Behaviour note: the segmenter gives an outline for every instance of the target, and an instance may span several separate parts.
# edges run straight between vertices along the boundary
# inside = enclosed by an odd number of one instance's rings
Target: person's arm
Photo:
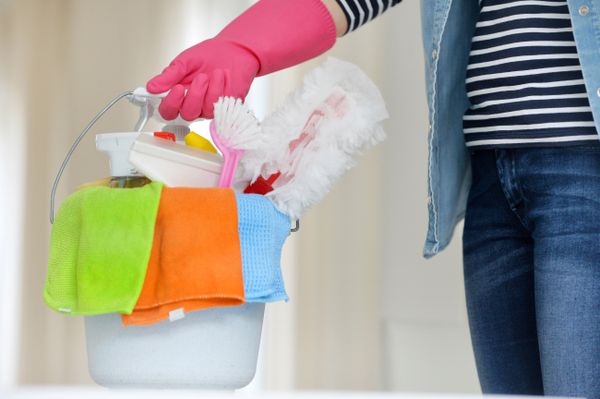
[[[185,120],[193,120],[200,117],[213,118],[213,105],[222,95],[245,99],[254,78],[295,65],[320,55],[334,45],[337,36],[341,36],[378,15],[398,0],[260,0],[231,22],[217,35],[183,51],[158,75],[146,83],[147,90],[152,93],[169,92],[158,109],[165,119],[175,119],[179,113]],[[362,3],[367,9],[367,18],[361,17],[364,13]]]
[[[161,73],[147,82],[146,89],[152,93],[161,93],[169,90],[169,94],[162,100],[159,110],[164,119],[174,119],[179,113],[185,120],[193,120],[200,117],[213,118],[213,105],[220,96],[231,96],[244,99],[254,78],[295,65],[319,55],[332,47],[336,39],[336,27],[332,16],[322,0],[260,0],[235,19],[213,38],[204,41],[180,53]]]
[[[336,33],[337,37],[341,37],[347,32],[348,28],[348,21],[346,16],[339,3],[335,0],[323,0],[323,2],[329,11],[334,21],[336,28]]]
[[[332,13],[336,13],[336,25],[339,30],[342,24],[345,28],[338,36],[351,32],[382,14],[397,4],[402,0],[323,0]],[[341,11],[342,17],[337,16]],[[338,7],[333,7],[333,2]]]

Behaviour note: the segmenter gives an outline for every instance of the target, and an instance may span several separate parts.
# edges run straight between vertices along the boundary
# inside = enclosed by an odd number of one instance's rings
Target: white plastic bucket
[[[256,369],[265,305],[261,303],[252,303],[239,306],[214,308],[187,313],[185,318],[173,322],[165,321],[149,326],[122,326],[119,314],[85,317],[89,371],[94,381],[100,385],[112,388],[182,388],[205,389],[238,389],[248,385],[254,376]]]
[[[184,318],[172,322],[168,320],[148,326],[122,326],[120,315],[114,314],[86,317],[85,322],[89,373],[97,384],[112,388],[151,388],[239,389],[251,382],[256,370],[265,303],[252,303],[230,307],[219,307],[187,313]],[[222,163],[219,156],[189,148],[183,145],[155,138],[150,134],[128,132],[122,133],[97,135],[97,148],[109,155],[111,162],[111,175],[116,175],[123,170],[129,173],[140,173],[171,186],[202,187],[213,187],[217,185]]]

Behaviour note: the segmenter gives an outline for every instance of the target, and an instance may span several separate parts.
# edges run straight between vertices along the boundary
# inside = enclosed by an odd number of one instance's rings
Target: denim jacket
[[[429,110],[428,157],[428,222],[427,235],[422,255],[428,259],[443,250],[450,243],[457,223],[463,219],[471,181],[470,158],[464,142],[462,126],[462,117],[469,104],[465,86],[465,79],[471,42],[479,12],[479,0],[421,0],[422,31],[425,59],[427,96]],[[571,16],[575,39],[588,95],[597,130],[600,130],[600,0],[567,0]]]

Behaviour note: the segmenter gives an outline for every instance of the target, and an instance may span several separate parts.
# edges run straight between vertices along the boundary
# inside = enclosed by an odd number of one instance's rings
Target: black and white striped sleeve
[[[401,0],[335,0],[342,9],[345,15],[348,25],[348,29],[346,33],[350,32],[365,24],[373,19],[377,17],[390,8],[401,2]]]

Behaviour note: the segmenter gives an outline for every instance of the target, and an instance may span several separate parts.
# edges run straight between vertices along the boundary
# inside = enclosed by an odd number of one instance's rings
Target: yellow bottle
[[[217,151],[210,141],[196,133],[192,131],[185,136],[184,139],[186,145],[195,148],[217,154]]]

